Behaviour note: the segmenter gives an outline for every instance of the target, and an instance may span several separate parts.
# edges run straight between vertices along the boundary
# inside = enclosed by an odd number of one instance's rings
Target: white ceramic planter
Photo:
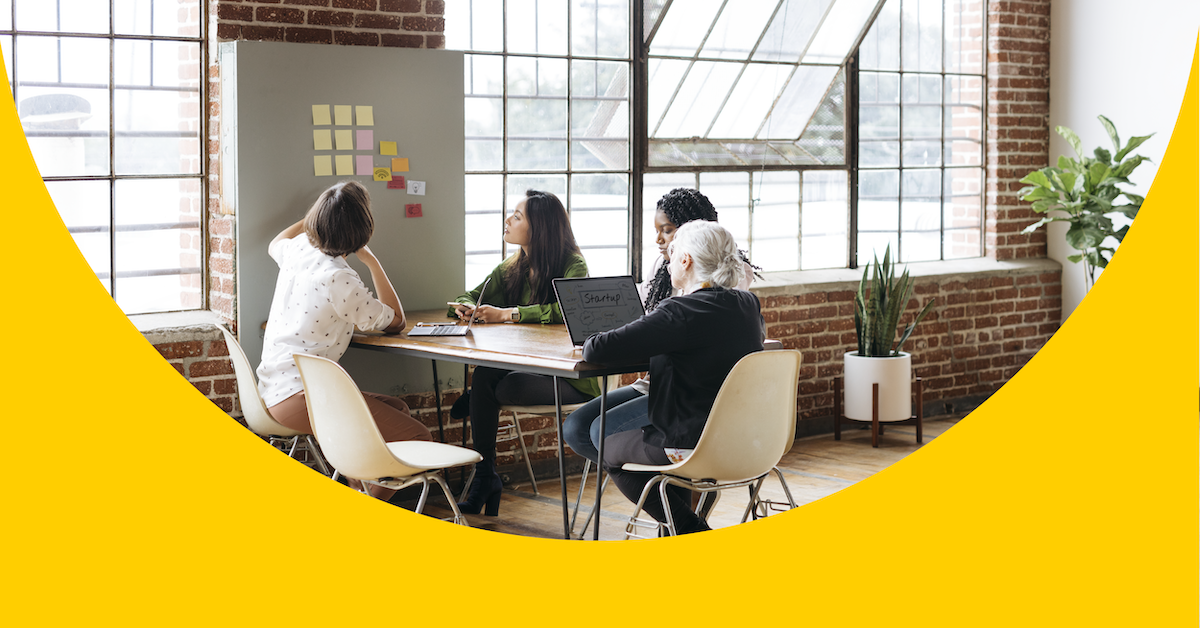
[[[847,418],[864,421],[872,421],[872,384],[880,383],[879,404],[879,421],[886,422],[906,420],[912,417],[911,381],[911,354],[903,353],[895,357],[859,357],[856,352],[844,353],[844,414]]]

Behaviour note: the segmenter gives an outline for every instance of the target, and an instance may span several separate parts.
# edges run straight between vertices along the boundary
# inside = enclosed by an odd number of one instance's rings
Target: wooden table
[[[475,324],[467,336],[408,336],[407,332],[418,322],[448,322],[447,309],[407,312],[407,326],[401,335],[355,333],[351,346],[413,357],[506,369],[555,377],[556,425],[560,482],[563,510],[564,538],[570,538],[569,514],[565,473],[565,460],[561,431],[562,415],[557,378],[575,379],[601,377],[601,433],[604,434],[607,406],[607,383],[603,376],[648,370],[648,364],[601,365],[584,362],[580,348],[573,347],[565,325],[515,324]],[[434,384],[440,431],[442,425],[440,388],[434,361]],[[595,512],[599,513],[603,472],[597,464],[597,488]],[[598,516],[593,529],[593,538],[598,539]],[[598,451],[603,460],[603,438]]]

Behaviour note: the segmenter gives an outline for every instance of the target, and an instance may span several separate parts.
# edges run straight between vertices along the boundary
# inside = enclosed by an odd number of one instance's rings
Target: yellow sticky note
[[[336,174],[339,176],[352,176],[354,173],[353,155],[335,155]]]
[[[316,126],[331,125],[330,112],[330,105],[312,105],[313,123]]]
[[[353,150],[353,134],[352,130],[334,130],[336,150]]]
[[[314,150],[332,150],[331,132],[328,128],[323,130],[314,130],[313,134]]]
[[[397,155],[397,142],[391,141],[380,141],[380,155]]]
[[[347,105],[334,105],[334,124],[340,126],[352,126],[351,110],[351,106]]]
[[[372,171],[374,172],[373,179],[375,181],[391,181],[392,179],[391,171],[385,167],[377,167]]]
[[[356,111],[357,125],[362,126],[373,126],[373,106],[356,106]]]
[[[319,155],[314,157],[314,164],[315,176],[333,176],[332,164],[332,160],[330,155]]]
[[[409,170],[408,158],[393,158],[392,161],[391,170],[394,172],[408,172]]]

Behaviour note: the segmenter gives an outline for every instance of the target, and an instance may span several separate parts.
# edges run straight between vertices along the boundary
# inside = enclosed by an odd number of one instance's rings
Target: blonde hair
[[[678,227],[671,244],[671,255],[687,254],[692,258],[696,281],[728,289],[736,287],[744,275],[743,262],[738,252],[736,240],[727,229],[715,222],[696,220]]]

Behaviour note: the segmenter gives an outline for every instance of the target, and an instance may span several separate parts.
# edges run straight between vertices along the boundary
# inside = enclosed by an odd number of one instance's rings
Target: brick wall
[[[988,3],[988,41],[987,54],[988,92],[987,192],[985,228],[985,248],[987,256],[999,260],[1046,257],[1046,229],[1028,235],[1019,232],[1037,220],[1037,215],[1014,194],[1024,185],[1018,181],[1031,171],[1049,165],[1049,68],[1050,0],[1023,1],[993,1]]]
[[[224,411],[240,416],[240,407],[237,402],[237,386],[227,348],[220,331],[214,325],[196,325],[162,329],[144,332],[146,338],[172,366],[203,394]]]

